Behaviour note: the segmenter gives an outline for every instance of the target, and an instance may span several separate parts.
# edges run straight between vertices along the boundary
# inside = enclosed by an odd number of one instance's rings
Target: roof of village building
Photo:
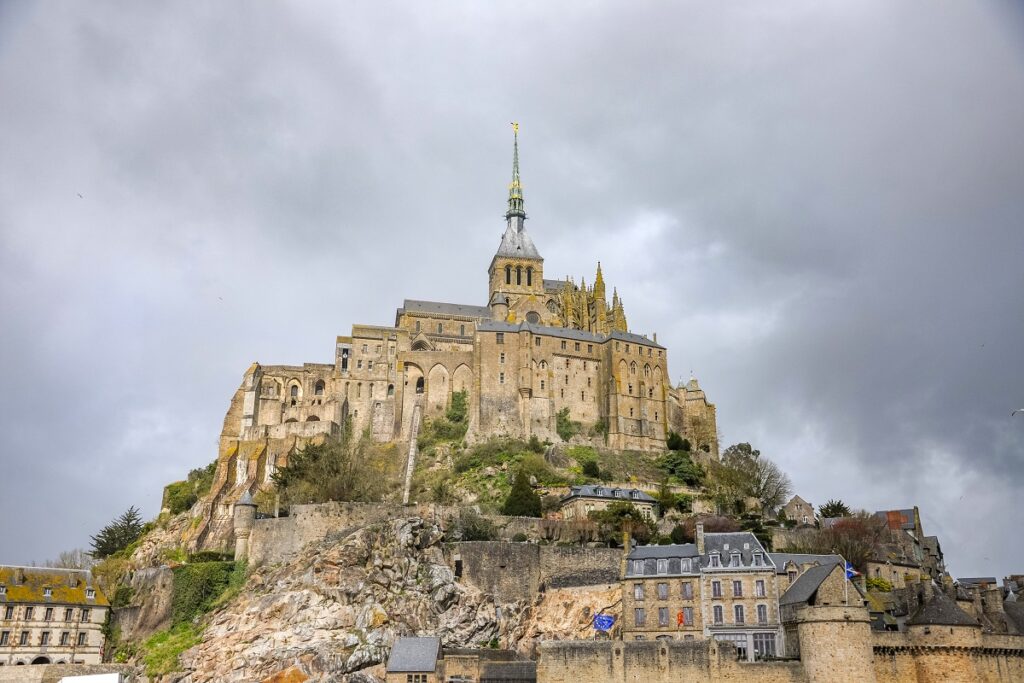
[[[637,489],[628,489],[595,485],[580,485],[571,487],[568,495],[563,498],[563,500],[568,500],[572,498],[592,498],[607,499],[612,498],[622,500],[647,502],[654,503],[655,499],[648,494]]]
[[[704,534],[705,553],[700,556],[695,543],[639,546],[632,549],[627,559],[627,576],[671,575],[682,572],[677,563],[679,560],[697,558],[692,571],[711,568],[710,555],[717,553],[720,557],[720,566],[713,569],[774,569],[771,557],[751,532],[709,532]],[[668,560],[667,571],[658,573],[656,560]],[[644,561],[643,572],[634,571],[634,561]],[[761,553],[761,564],[754,564],[754,553]],[[740,553],[740,563],[734,563],[733,557],[734,553]]]
[[[962,586],[974,586],[988,584],[996,585],[997,581],[995,577],[969,577],[967,578],[960,578],[956,581]]]
[[[1008,620],[1012,622],[1016,627],[1019,633],[1024,633],[1024,601],[1013,599],[1008,599],[1003,603],[1003,607]]]
[[[786,565],[791,562],[799,566],[810,564],[827,565],[842,564],[843,560],[839,555],[829,554],[811,554],[770,552],[769,555],[775,564],[778,574],[786,574]]]
[[[934,588],[931,596],[911,617],[907,623],[911,625],[937,625],[960,626],[980,626],[979,622],[964,611],[940,589]]]
[[[7,566],[0,566],[0,586],[4,587],[0,595],[0,603],[27,603],[66,604],[89,606],[108,606],[109,602],[104,594],[94,582],[90,571],[73,569]]]
[[[436,637],[405,637],[396,639],[389,656],[386,669],[389,672],[431,672],[435,670],[438,657],[440,653],[440,639]]]
[[[405,299],[402,308],[398,310],[399,316],[403,313],[419,313],[462,316],[477,318],[491,318],[491,310],[486,306],[448,303]]]
[[[837,564],[822,564],[809,569],[799,576],[796,580],[779,599],[780,605],[796,604],[809,602],[814,594],[825,580],[836,568]]]
[[[915,521],[915,511],[912,507],[911,509],[903,509],[883,511],[875,511],[874,516],[883,520],[892,529],[915,530],[916,526]]]

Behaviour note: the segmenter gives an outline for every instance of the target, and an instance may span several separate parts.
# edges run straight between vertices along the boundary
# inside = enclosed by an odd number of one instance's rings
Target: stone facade
[[[696,544],[636,547],[629,555],[623,582],[623,617],[622,632],[624,640],[701,640],[709,638],[733,643],[744,658],[752,660],[780,655],[783,649],[779,609],[779,593],[775,567],[770,557],[751,533],[705,533],[699,524]]]
[[[782,509],[786,519],[802,525],[813,525],[815,522],[815,515],[813,506],[797,495],[792,498]]]
[[[215,480],[209,497],[198,505],[201,522],[189,531],[188,547],[221,547],[231,539],[231,507],[244,493],[267,487],[275,470],[305,444],[336,433],[348,423],[356,434],[368,430],[376,441],[411,441],[416,413],[427,419],[442,415],[456,392],[468,392],[468,442],[504,436],[560,442],[559,422],[569,420],[579,426],[573,441],[618,449],[663,450],[670,430],[685,436],[702,452],[719,457],[715,409],[695,380],[675,387],[670,380],[667,351],[655,338],[629,332],[621,296],[614,290],[609,304],[600,263],[591,286],[569,279],[544,279],[544,261],[525,228],[525,212],[521,187],[515,179],[509,197],[505,233],[488,269],[486,306],[405,299],[391,326],[354,325],[349,335],[336,337],[332,362],[298,365],[251,365],[232,399],[223,424]]]
[[[656,501],[649,495],[644,492],[634,488],[627,489],[602,485],[582,485],[571,487],[569,493],[562,500],[560,506],[560,514],[564,520],[587,520],[591,512],[597,512],[607,509],[613,502],[626,502],[630,504],[648,519],[656,520],[659,506]]]
[[[110,603],[95,583],[90,572],[83,570],[4,566],[0,568],[0,665],[59,664],[100,664],[104,640],[102,629]]]

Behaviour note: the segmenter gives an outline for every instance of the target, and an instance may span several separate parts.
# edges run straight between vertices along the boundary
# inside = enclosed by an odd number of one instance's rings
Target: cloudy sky
[[[1024,394],[1024,14],[1016,3],[851,2],[647,3],[289,3],[0,3],[0,374],[0,563],[43,561],[75,546],[132,503],[155,516],[163,485],[214,459],[223,414],[249,363],[330,362],[334,337],[356,323],[389,324],[404,297],[484,304],[488,261],[499,243],[511,157],[510,121],[519,120],[528,225],[550,276],[592,276],[597,259],[624,299],[631,327],[668,345],[673,380],[695,373],[718,408],[723,445],[748,440],[787,470],[801,495],[816,505],[834,497],[868,510],[920,505],[926,532],[939,534],[954,576],[1023,572],[1024,453]]]

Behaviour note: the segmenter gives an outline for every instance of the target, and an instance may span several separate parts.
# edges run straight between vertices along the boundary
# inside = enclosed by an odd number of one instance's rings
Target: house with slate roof
[[[580,485],[571,487],[569,493],[561,500],[560,509],[563,520],[578,520],[587,519],[591,513],[607,509],[610,504],[617,502],[626,502],[632,505],[642,514],[649,519],[654,520],[658,517],[659,507],[657,501],[648,494],[637,489],[628,489],[598,485]]]
[[[386,665],[386,683],[536,683],[536,663],[524,658],[510,650],[458,648],[442,648],[439,637],[402,637],[395,641]]]
[[[702,525],[697,524],[696,543],[634,547],[627,556],[623,587],[622,638],[628,640],[702,640],[710,638],[733,643],[740,657],[751,661],[775,657],[783,652],[779,607],[779,586],[777,570],[771,556],[751,532],[705,533]]]
[[[0,566],[0,665],[100,663],[104,642],[103,627],[109,607],[108,601],[88,570],[9,566]]]

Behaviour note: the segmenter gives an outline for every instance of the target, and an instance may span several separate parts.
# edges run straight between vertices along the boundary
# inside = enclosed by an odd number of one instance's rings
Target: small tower
[[[600,262],[598,261],[593,293],[595,312],[595,332],[606,334],[610,331],[608,324],[608,313],[606,297],[606,291]]]
[[[257,506],[247,490],[234,505],[233,517],[235,540],[235,549],[234,558],[236,562],[247,561],[249,552],[249,540],[254,523]]]

